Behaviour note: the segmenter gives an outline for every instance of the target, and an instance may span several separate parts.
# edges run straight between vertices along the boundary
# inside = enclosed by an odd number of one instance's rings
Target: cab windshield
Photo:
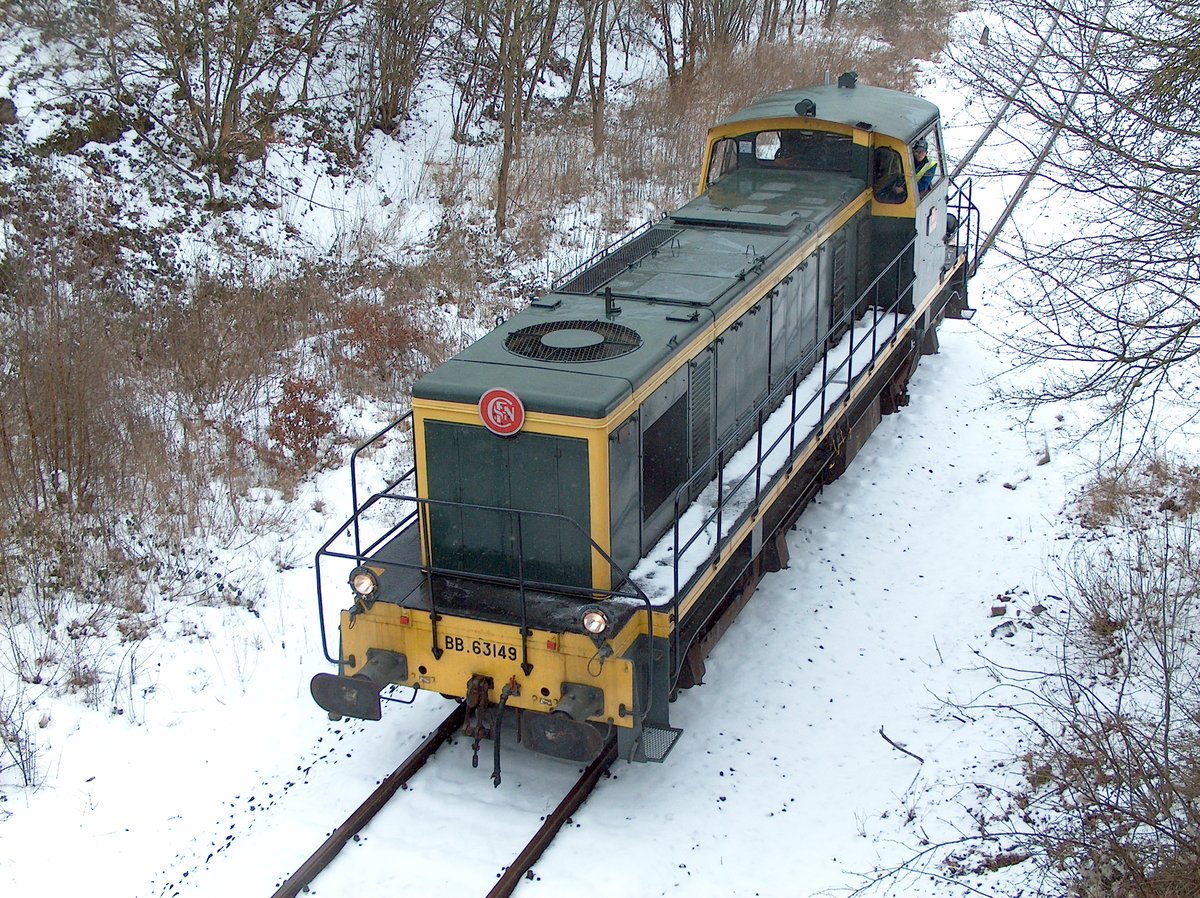
[[[747,168],[816,171],[851,172],[851,136],[807,129],[784,129],[754,132],[717,141],[713,148],[706,185],[712,185],[733,171]]]

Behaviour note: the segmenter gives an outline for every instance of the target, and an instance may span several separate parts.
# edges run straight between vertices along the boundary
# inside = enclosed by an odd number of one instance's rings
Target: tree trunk
[[[826,30],[831,29],[835,18],[838,7],[838,0],[825,0],[825,12],[823,20],[823,26]]]
[[[545,70],[553,47],[554,39],[557,33],[557,22],[560,6],[560,0],[550,0],[549,5],[545,13],[538,54],[530,71],[523,106],[523,115],[527,115],[532,105],[532,101],[541,77]],[[533,10],[526,10],[532,16]]]
[[[600,42],[599,47],[599,68],[598,77],[593,77],[592,66],[589,58],[589,80],[592,120],[592,138],[594,155],[598,157],[603,153],[606,138],[605,129],[605,109],[609,34],[611,27],[608,21],[609,9],[607,0],[600,0],[599,21]]]
[[[517,50],[521,43],[519,32],[520,20],[516,5],[519,0],[506,0],[499,34],[500,39],[498,57],[500,66],[501,94],[502,103],[500,115],[502,134],[495,203],[495,228],[498,235],[507,227],[507,208],[509,196],[509,183],[512,161],[518,149],[517,143],[521,89],[517,69],[518,65],[523,71],[524,62]]]
[[[581,82],[585,68],[591,64],[592,45],[595,34],[596,0],[591,0],[582,5],[583,17],[579,42],[573,67],[570,85],[562,106],[564,111],[569,111],[578,99]]]

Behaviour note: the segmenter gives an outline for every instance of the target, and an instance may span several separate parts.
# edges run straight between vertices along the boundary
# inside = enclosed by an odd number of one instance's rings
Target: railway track
[[[496,884],[488,893],[487,898],[505,898],[510,895],[566,822],[588,797],[602,775],[616,759],[617,755],[615,736],[600,754],[583,772],[575,784],[551,814],[546,817],[542,825],[511,864],[506,867]]]
[[[282,885],[273,894],[273,898],[296,898],[332,863],[346,844],[358,835],[389,802],[417,773],[437,750],[461,730],[465,715],[465,705],[459,704],[410,754]],[[616,742],[613,738],[600,754],[582,773],[553,811],[544,817],[542,824],[511,863],[504,866],[491,890],[486,893],[489,898],[504,898],[513,892],[570,817],[586,800],[601,777],[616,759]]]
[[[360,832],[387,803],[424,765],[429,758],[459,730],[465,718],[465,705],[458,705],[391,774],[386,777],[374,791],[276,891],[272,898],[295,898],[335,859],[347,842]]]

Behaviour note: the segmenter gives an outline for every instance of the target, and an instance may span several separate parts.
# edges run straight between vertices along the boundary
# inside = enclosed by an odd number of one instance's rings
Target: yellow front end
[[[431,612],[378,602],[364,611],[353,609],[342,612],[341,625],[343,676],[353,677],[366,667],[369,650],[384,650],[404,656],[408,668],[402,684],[465,699],[469,682],[476,676],[490,677],[489,701],[498,703],[504,684],[515,683],[506,706],[542,712],[554,711],[562,700],[564,683],[598,688],[603,695],[602,712],[588,716],[588,720],[623,727],[633,726],[633,664],[623,657],[635,637],[636,622],[645,615],[636,615],[630,625],[600,648],[589,638],[581,634],[531,630],[523,650],[519,628],[439,613],[435,632]],[[529,672],[525,673],[526,652]]]

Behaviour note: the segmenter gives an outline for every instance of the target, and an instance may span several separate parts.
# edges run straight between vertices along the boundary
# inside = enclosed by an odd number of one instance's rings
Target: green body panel
[[[611,536],[610,555],[622,570],[632,570],[641,556],[641,536],[642,518],[640,500],[640,414],[636,413],[613,431],[609,438],[609,476]]]
[[[873,219],[873,227],[870,257],[873,271],[879,272],[898,255],[913,239],[914,221],[907,218],[880,218]],[[889,303],[896,298],[897,290],[904,291],[913,284],[913,254],[910,248],[906,254],[905,265],[898,278],[893,271],[880,279],[878,286],[878,300],[883,304]],[[911,311],[911,298],[901,311]]]
[[[431,562],[437,568],[468,571],[515,579],[522,574],[527,580],[581,586],[591,585],[589,530],[590,502],[587,443],[582,440],[526,433],[500,439],[481,427],[427,421],[425,431],[428,483]],[[553,518],[490,509],[521,510],[569,517],[578,527]],[[442,506],[438,502],[465,503],[492,508],[473,508],[462,505]],[[524,569],[519,569],[520,545],[523,549]]]

